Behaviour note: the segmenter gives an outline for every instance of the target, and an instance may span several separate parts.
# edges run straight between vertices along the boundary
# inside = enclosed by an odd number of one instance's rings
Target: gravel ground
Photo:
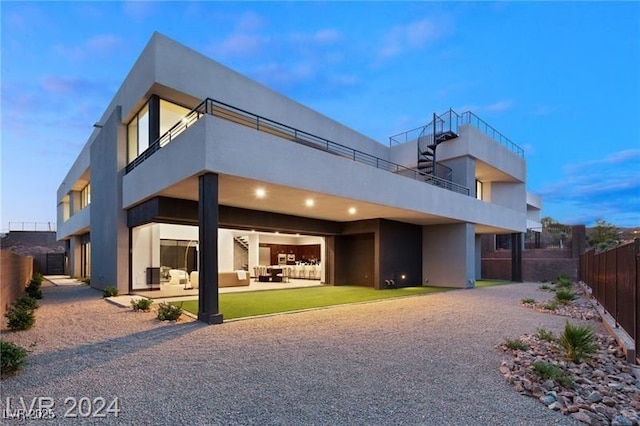
[[[574,420],[552,411],[535,400],[518,395],[499,373],[500,360],[508,357],[495,348],[505,337],[514,338],[542,327],[559,333],[567,318],[537,312],[519,305],[524,297],[547,298],[534,282],[435,294],[230,322],[217,326],[207,326],[197,322],[159,323],[152,313],[138,313],[106,303],[99,292],[86,286],[45,287],[34,329],[17,333],[3,332],[3,338],[33,348],[24,371],[1,382],[1,408],[6,408],[7,397],[16,406],[22,397],[28,405],[36,397],[52,398],[56,419],[47,424],[129,424],[250,425],[254,424],[373,425],[405,424],[508,425],[577,424]],[[119,418],[108,412],[106,418],[63,418],[73,401],[84,398],[104,398],[107,403],[119,398]],[[76,408],[69,414],[88,414]],[[590,323],[598,331],[602,331],[600,323]],[[101,402],[97,399],[93,415]]]

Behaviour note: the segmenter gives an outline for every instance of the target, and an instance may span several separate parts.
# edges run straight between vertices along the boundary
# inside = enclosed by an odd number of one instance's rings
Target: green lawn
[[[513,282],[508,280],[487,279],[483,279],[481,280],[477,280],[476,283],[475,287],[477,288],[484,287],[488,287],[500,285],[510,284]]]
[[[425,287],[411,287],[394,289],[378,290],[366,287],[350,286],[324,286],[304,288],[231,293],[220,294],[220,311],[226,319],[231,319],[283,312],[369,301],[441,292],[451,290],[451,288]],[[198,305],[198,300],[190,300],[182,302],[172,302],[172,304],[180,306],[187,311],[197,315]]]

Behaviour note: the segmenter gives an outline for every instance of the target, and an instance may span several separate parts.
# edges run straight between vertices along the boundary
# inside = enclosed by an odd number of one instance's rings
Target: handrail
[[[504,145],[516,154],[522,158],[524,158],[524,150],[490,125],[476,115],[472,111],[468,111],[459,116],[459,125],[469,124],[482,131],[493,139]]]
[[[512,141],[483,120],[471,111],[467,111],[459,115],[455,110],[450,109],[436,117],[444,122],[447,121],[441,117],[448,115],[451,122],[451,126],[457,128],[462,125],[470,125],[482,131],[496,141],[505,146],[521,158],[524,158],[524,150]],[[427,129],[433,126],[432,122],[416,128],[394,135],[389,138],[389,146],[400,144],[416,139],[423,133],[427,132]],[[416,132],[418,136],[413,136]],[[455,117],[455,123],[452,118]]]
[[[436,176],[427,175],[421,171],[400,165],[312,134],[213,99],[208,97],[163,135],[155,141],[142,153],[134,160],[126,166],[125,174],[132,170],[206,114],[214,116],[310,147],[397,174],[432,184],[456,192],[466,195],[470,194],[469,188]]]

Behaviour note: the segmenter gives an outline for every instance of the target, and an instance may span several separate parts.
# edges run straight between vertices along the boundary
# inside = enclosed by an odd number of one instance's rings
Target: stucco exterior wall
[[[475,231],[473,225],[467,224],[449,224],[443,225],[423,226],[423,283],[430,286],[445,287],[471,288],[475,285],[476,275],[476,244]]]
[[[98,137],[91,146],[92,184],[92,213],[91,224],[92,252],[91,266],[92,274],[91,285],[98,288],[103,289],[108,286],[116,286],[121,293],[127,293],[129,285],[129,231],[126,221],[126,212],[122,207],[122,172],[126,162],[126,128],[121,121],[121,108],[116,108],[113,113],[105,123]]]

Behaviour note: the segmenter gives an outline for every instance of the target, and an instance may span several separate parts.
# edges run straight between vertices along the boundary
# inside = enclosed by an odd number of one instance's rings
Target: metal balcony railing
[[[470,125],[478,129],[509,149],[512,152],[524,159],[524,150],[490,125],[473,113],[469,111],[459,114],[451,109],[438,116],[436,132],[441,131],[440,127],[444,128],[448,128],[457,133],[460,126],[465,125]],[[427,134],[432,132],[431,127],[433,127],[432,123],[394,135],[389,138],[389,142],[390,146],[400,144],[417,139],[422,133]]]
[[[204,115],[210,115],[223,119],[300,144],[336,155],[393,173],[418,180],[456,192],[466,195],[470,194],[469,188],[436,176],[430,176],[416,169],[406,167],[332,141],[295,128],[212,99],[207,98],[175,125],[153,143],[133,161],[126,166],[126,173],[128,173],[152,155],[162,147],[169,143]]]

